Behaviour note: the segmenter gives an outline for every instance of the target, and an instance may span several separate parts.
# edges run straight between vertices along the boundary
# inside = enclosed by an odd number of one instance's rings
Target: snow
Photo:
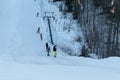
[[[95,59],[85,58],[81,57],[69,56],[63,52],[62,52],[60,48],[65,48],[70,49],[73,54],[80,54],[78,50],[80,50],[82,45],[84,44],[84,40],[83,37],[82,32],[78,34],[77,30],[81,30],[75,27],[78,26],[75,21],[71,21],[72,16],[68,16],[67,19],[63,19],[64,16],[59,11],[58,7],[59,3],[54,4],[50,2],[47,1],[49,0],[35,0],[37,1],[31,0],[1,0],[0,3],[0,37],[1,35],[0,42],[0,80],[119,80],[120,78],[120,69],[119,64],[120,66],[120,58],[116,57],[101,60]],[[45,49],[45,42],[49,41],[50,43],[47,21],[43,20],[44,12],[47,11],[52,11],[56,12],[52,15],[55,15],[56,20],[53,20],[52,27],[53,38],[58,47],[57,56],[55,59],[53,56],[52,51],[50,53],[50,57],[46,56],[47,53]],[[40,27],[40,31],[43,35],[43,41],[40,40],[40,35],[35,33],[38,27]],[[81,43],[75,42],[74,39],[78,37],[79,35],[82,39]],[[66,30],[64,32],[63,29],[65,27],[70,28],[70,32]],[[39,17],[35,17],[37,12],[39,12]],[[49,44],[51,48],[51,50],[53,45]],[[74,26],[72,27],[68,27],[68,25]],[[70,15],[72,14],[67,14]]]
[[[39,11],[43,12],[41,13],[43,17],[44,16],[46,15],[43,13],[47,12],[55,12],[51,14],[47,13],[47,16],[53,16],[56,18],[54,19],[50,19],[52,31],[53,38],[54,44],[56,44],[58,48],[63,49],[63,48],[66,50],[62,50],[69,54],[70,53],[72,55],[80,55],[80,50],[82,46],[84,43],[83,34],[79,32],[82,30],[78,29],[78,25],[79,26],[75,20],[72,20],[72,15],[70,13],[66,13],[66,15],[63,15],[63,13],[59,11],[59,5],[62,3],[58,2],[54,3],[44,0],[45,1],[39,1],[41,10]],[[46,30],[48,34],[47,35],[47,41],[50,42],[51,42],[49,35],[49,32],[48,27]],[[79,37],[81,38],[81,42],[77,42],[76,39],[80,38]],[[47,24],[47,20],[45,20],[43,21]],[[66,19],[63,18],[66,16]],[[66,51],[69,50],[71,51]],[[49,25],[45,25],[47,26]]]
[[[5,59],[0,61],[0,79],[3,80],[57,80],[81,80],[79,79],[86,80],[119,80],[120,78],[120,67],[117,65],[120,65],[120,58],[115,57],[101,60],[92,59],[79,57],[61,56],[60,55],[55,58],[52,56],[48,57],[44,55],[42,56],[26,56],[22,57],[22,60],[20,57],[16,59],[12,60],[14,58]]]
[[[44,42],[42,43],[41,44],[39,34],[36,34],[37,28],[40,27],[42,28],[41,32],[45,32],[46,29],[43,27],[45,26],[43,21],[41,15],[38,16],[41,18],[37,18],[36,15],[37,12],[41,12],[39,10],[39,5],[33,0],[28,1],[26,0],[11,0],[7,1],[5,0],[1,0],[0,6],[1,4],[0,11],[0,37],[1,35],[0,42],[0,52],[1,56],[2,54],[19,55],[37,55],[41,54],[39,53],[44,47],[43,48],[39,46],[43,46]],[[45,40],[43,41],[46,41],[45,37],[44,38]],[[44,33],[43,35],[45,35]]]

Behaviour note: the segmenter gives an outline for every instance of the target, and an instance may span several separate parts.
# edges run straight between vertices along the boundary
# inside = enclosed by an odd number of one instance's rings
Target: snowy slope
[[[5,0],[1,0],[0,7],[0,37],[1,35],[0,42],[0,54],[4,54],[19,55],[36,55],[40,54],[41,49],[43,49],[43,47],[40,48],[40,46],[44,46],[40,44],[40,38],[38,34],[36,34],[36,31],[39,26],[43,26],[43,24],[41,25],[42,22],[41,19],[36,17],[36,13],[40,10],[38,4],[33,1],[35,0],[26,1],[28,0],[8,0],[10,1]],[[44,28],[43,30],[45,30]]]
[[[16,43],[17,43],[17,40],[18,42],[20,38],[17,36],[16,37],[17,30],[15,26],[17,26],[18,20],[17,16],[14,16],[14,14],[10,12],[13,12],[15,9],[13,4],[15,3],[11,0],[7,1],[5,0],[1,0],[0,3],[0,18],[1,16],[0,21],[0,37],[1,35],[0,42],[0,54],[11,53],[13,52],[14,47],[18,47],[19,43],[17,44],[13,44]],[[15,13],[16,15],[16,10]]]
[[[56,44],[58,48],[59,48],[63,51],[69,54],[74,55],[80,55],[80,51],[83,44],[85,44],[84,41],[84,40],[81,29],[77,27],[80,26],[76,23],[78,22],[72,19],[72,15],[70,13],[66,13],[66,15],[65,15],[62,14],[64,13],[59,11],[59,5],[62,3],[60,2],[53,3],[52,0],[38,0],[39,6],[40,6],[40,10],[42,17],[48,16],[52,16],[56,19],[51,18],[50,21],[52,23],[50,23],[52,30],[53,40],[54,44]],[[48,24],[46,19],[44,19],[44,22],[47,24],[45,24],[47,35],[47,41],[50,42],[51,42],[49,34]],[[80,40],[81,38],[81,42],[77,42],[78,37]],[[54,12],[51,14],[52,13],[48,13],[45,15],[46,12]],[[66,16],[66,19],[65,17]]]
[[[45,46],[45,42],[48,40],[47,29],[45,26],[47,26],[46,22],[42,19],[44,11],[52,9],[49,7],[56,7],[51,5],[47,6],[46,5],[50,4],[45,0],[35,0],[37,1],[31,0],[1,0],[0,3],[0,37],[1,35],[0,42],[0,80],[119,80],[120,78],[120,66],[119,68],[120,63],[120,59],[118,58],[110,58],[102,60],[91,59],[87,58],[77,57],[71,57],[67,55],[66,55],[60,50],[58,50],[58,53],[57,58],[54,58],[51,51],[50,56],[51,57],[46,56]],[[67,42],[73,40],[70,37],[73,37],[74,31],[70,32],[71,35],[68,38],[68,32],[64,33],[63,32],[61,27],[57,28],[53,27],[58,31],[59,31],[54,38],[55,39],[57,44],[61,44],[61,40],[63,43],[59,46],[61,46]],[[39,34],[36,34],[36,29],[41,26],[41,33],[42,31],[44,38],[43,36],[44,41],[40,40]],[[64,20],[58,20],[58,23],[52,25],[60,25],[62,26],[64,24],[59,24],[59,22],[63,21],[64,23]],[[38,11],[40,14],[38,18],[35,16]],[[66,45],[71,47],[70,42]],[[58,39],[58,37],[64,38],[63,41],[62,39]],[[58,8],[55,8],[51,10],[58,10]],[[58,33],[62,33],[59,36]],[[60,16],[56,17],[59,19]],[[58,13],[56,13],[60,15],[62,14]],[[62,35],[66,36],[62,37]]]
[[[0,23],[0,37],[1,35],[0,41],[1,39],[0,45],[1,51],[0,49],[0,54],[20,55],[39,55],[41,50],[44,51],[45,47],[45,42],[50,42],[50,36],[48,28],[47,20],[43,20],[43,17],[46,15],[43,13],[48,12],[54,12],[53,16],[55,16],[55,20],[51,20],[51,25],[52,29],[53,39],[54,43],[57,44],[58,47],[62,49],[64,48],[65,49],[64,51],[70,50],[69,52],[73,54],[73,55],[78,54],[79,56],[81,47],[82,46],[84,42],[83,39],[81,43],[75,42],[75,39],[77,39],[77,36],[82,36],[82,33],[80,33],[78,34],[77,30],[79,29],[75,28],[77,26],[76,23],[74,24],[75,21],[71,24],[71,19],[69,16],[68,19],[66,19],[60,18],[63,17],[62,13],[59,12],[59,8],[56,6],[59,5],[59,4],[48,2],[48,0],[35,0],[37,1],[31,0],[30,1],[24,0],[11,0],[7,1],[5,0],[1,0],[0,6],[0,18],[1,16]],[[41,28],[41,32],[43,35],[43,41],[40,40],[40,35],[35,33],[37,32],[36,31],[39,26]],[[71,25],[73,28],[70,32],[66,31],[64,33],[63,28],[65,27]],[[37,12],[39,12],[39,16],[37,18],[36,16]],[[82,39],[84,37],[81,37],[81,38]]]
[[[55,58],[51,57],[42,56],[36,57],[37,56],[33,57],[34,56],[28,57],[28,56],[22,59],[24,60],[23,62],[8,60],[10,61],[0,59],[0,79],[3,80],[57,80],[55,79],[60,80],[95,80],[119,80],[120,78],[120,66],[119,68],[120,62],[120,58],[110,58],[102,60],[97,60],[84,58],[80,58],[64,56]]]

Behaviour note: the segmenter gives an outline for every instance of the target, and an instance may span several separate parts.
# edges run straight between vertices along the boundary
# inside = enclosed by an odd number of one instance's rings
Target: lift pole
[[[50,23],[50,19],[55,19],[54,15],[53,17],[54,12],[45,12],[45,16],[42,18],[45,19],[45,17],[48,22],[49,33],[50,33],[51,44],[54,44],[53,39],[51,27]]]

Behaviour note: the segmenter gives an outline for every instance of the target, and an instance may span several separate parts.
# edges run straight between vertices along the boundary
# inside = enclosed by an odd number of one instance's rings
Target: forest
[[[61,11],[65,14],[64,15],[67,13],[71,13],[73,16],[73,20],[77,20],[77,21],[80,26],[77,27],[83,28],[82,29],[85,39],[85,42],[88,47],[87,49],[86,47],[87,52],[84,54],[83,55],[85,56],[91,53],[93,53],[99,56],[99,58],[106,58],[112,56],[120,56],[120,0],[53,0],[54,4],[56,2],[61,2],[61,5],[59,6],[60,10]]]

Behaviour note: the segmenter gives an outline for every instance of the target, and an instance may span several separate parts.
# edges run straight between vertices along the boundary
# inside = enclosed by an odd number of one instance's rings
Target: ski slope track
[[[50,10],[54,11],[54,10],[58,12],[56,7],[49,3],[48,0],[0,0],[0,80],[120,80],[120,58],[116,57],[100,60],[87,58],[70,56],[67,55],[58,49],[58,53],[56,58],[53,57],[52,50],[49,57],[45,55],[47,55],[45,48],[45,43],[48,39],[48,35],[46,26],[47,26],[46,22],[43,19],[44,12]],[[43,34],[43,41],[40,40],[40,35],[35,33],[38,27],[41,27],[41,31]],[[61,39],[60,38],[58,42],[55,43],[59,43],[59,41],[62,41],[64,45],[65,41]],[[37,12],[39,12],[39,17],[35,17]],[[57,33],[53,38],[57,37],[56,39],[58,38]],[[53,28],[55,33],[55,29],[57,30],[59,29]],[[62,34],[58,36],[62,36]],[[70,39],[71,35],[70,37],[67,39]]]
[[[34,0],[26,1],[28,0],[8,0],[10,1],[5,0],[1,0],[0,6],[1,4],[0,11],[0,34],[1,38],[0,39],[1,40],[0,45],[1,51],[0,49],[0,54],[8,54],[13,55],[17,54],[21,55],[26,54],[27,56],[27,54],[31,55],[36,54],[40,52],[40,40],[39,35],[36,34],[36,31],[39,26],[43,26],[41,19],[36,17],[36,13],[40,11],[38,3],[35,3]]]

